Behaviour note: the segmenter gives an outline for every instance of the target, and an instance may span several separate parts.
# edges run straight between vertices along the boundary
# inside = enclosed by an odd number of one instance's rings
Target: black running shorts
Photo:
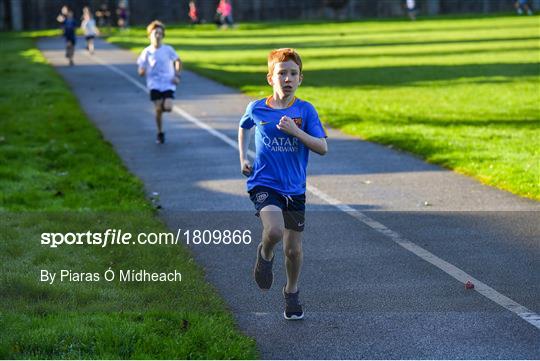
[[[150,100],[153,101],[159,100],[161,99],[170,98],[174,99],[174,91],[172,90],[160,91],[155,89],[151,89],[150,94]]]
[[[305,204],[306,198],[305,194],[286,196],[288,195],[283,195],[271,188],[262,186],[257,186],[249,191],[250,198],[254,205],[256,210],[256,215],[259,216],[261,209],[268,205],[274,205],[280,208],[283,214],[285,228],[296,231],[301,232],[304,230],[305,218]]]

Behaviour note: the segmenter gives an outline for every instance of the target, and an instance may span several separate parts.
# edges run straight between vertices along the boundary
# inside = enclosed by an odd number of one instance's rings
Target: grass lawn
[[[108,228],[134,232],[162,232],[166,230],[145,198],[141,182],[126,170],[112,148],[85,116],[64,81],[45,61],[29,34],[0,33],[0,71],[2,82],[0,89],[0,234],[0,359],[87,359],[177,358],[184,359],[250,359],[258,357],[254,341],[238,332],[231,315],[215,290],[205,282],[203,273],[183,246],[122,246],[101,248],[94,246],[69,246],[50,248],[40,245],[40,233],[45,232],[102,232]],[[40,270],[58,271],[65,269],[77,272],[103,272],[109,269],[144,269],[150,272],[166,272],[176,270],[182,273],[182,282],[68,282],[49,284],[39,281]]]
[[[391,145],[419,155],[427,160],[475,177],[482,182],[540,201],[540,17],[499,17],[429,19],[412,22],[404,20],[369,21],[342,23],[308,23],[242,24],[235,30],[219,31],[208,25],[194,29],[182,26],[168,28],[165,41],[176,48],[189,69],[235,87],[255,97],[270,95],[270,88],[265,84],[266,56],[272,48],[291,47],[297,48],[303,58],[305,79],[297,95],[315,104],[324,122],[365,139]],[[138,52],[148,43],[144,29],[136,28],[124,33],[117,33],[108,40]]]

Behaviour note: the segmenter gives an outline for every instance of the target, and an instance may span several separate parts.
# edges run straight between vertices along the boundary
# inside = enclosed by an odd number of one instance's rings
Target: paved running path
[[[135,55],[98,40],[96,56],[90,57],[78,48],[75,67],[66,66],[61,38],[50,38],[38,42],[45,56],[64,78],[80,101],[82,108],[116,150],[128,168],[143,181],[147,192],[159,192],[163,217],[172,229],[250,229],[254,234],[254,241],[248,246],[192,246],[195,257],[231,308],[241,329],[256,339],[263,358],[296,359],[366,358],[371,359],[540,359],[540,269],[539,204],[480,184],[471,179],[423,162],[415,157],[375,144],[358,140],[331,129],[328,156],[311,155],[308,180],[314,192],[308,193],[308,211],[304,245],[305,257],[300,294],[306,309],[306,319],[298,323],[283,320],[280,289],[284,282],[282,254],[276,256],[275,285],[269,292],[258,291],[250,275],[261,229],[244,189],[244,180],[239,173],[237,150],[177,113],[165,114],[167,144],[160,146],[154,143],[155,129],[152,106],[146,93],[136,85],[144,82],[136,76]],[[174,104],[230,139],[235,139],[238,120],[250,99],[234,90],[186,71]],[[474,291],[464,289],[463,280],[472,277],[477,283]]]

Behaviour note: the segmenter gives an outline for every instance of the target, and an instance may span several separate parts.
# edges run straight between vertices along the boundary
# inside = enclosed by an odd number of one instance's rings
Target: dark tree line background
[[[252,21],[264,21],[298,19],[306,20],[319,19],[347,20],[368,18],[404,16],[404,0],[232,0],[234,20],[239,22]],[[94,12],[103,4],[107,5],[112,14],[111,19],[112,25],[116,24],[116,9],[120,0],[0,0],[0,30],[16,29],[43,29],[57,26],[55,19],[62,5],[69,5],[74,11],[78,19],[84,6],[90,6]],[[143,25],[154,19],[159,19],[167,23],[180,23],[188,21],[188,0],[128,0],[129,23],[133,25]],[[514,10],[513,6],[514,0],[416,0],[420,16],[444,14],[509,12]],[[212,23],[218,0],[196,0],[201,18]],[[534,9],[540,9],[540,0],[528,0]]]

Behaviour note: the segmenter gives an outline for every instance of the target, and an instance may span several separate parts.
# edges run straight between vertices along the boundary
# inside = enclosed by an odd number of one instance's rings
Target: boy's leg
[[[270,289],[273,283],[273,274],[274,248],[283,238],[285,224],[282,207],[286,206],[282,195],[270,188],[262,186],[257,186],[249,190],[250,199],[253,203],[257,211],[256,215],[260,218],[263,226],[262,237],[261,241],[258,245],[255,265],[253,273],[256,282],[260,289],[266,290]]]
[[[162,104],[162,111],[166,112],[170,112],[172,109],[173,104],[172,102],[172,98],[164,98]]]
[[[285,226],[284,237],[284,244],[283,248],[285,256],[285,262],[287,278],[287,283],[283,289],[283,293],[285,300],[285,306],[284,317],[288,320],[301,320],[304,316],[303,308],[299,300],[299,294],[298,283],[303,260],[302,241],[302,233],[304,229],[305,221],[305,203],[306,199],[305,194],[293,196],[287,196],[286,207],[283,213]]]
[[[287,277],[287,282],[283,290],[283,294],[285,301],[285,309],[283,314],[286,320],[300,320],[304,318],[304,314],[303,307],[299,300],[299,296],[298,281],[303,258],[301,238],[303,232],[290,229],[285,229],[284,238],[284,245],[285,261]]]
[[[296,293],[298,290],[298,282],[303,261],[302,240],[302,232],[294,231],[295,230],[285,229],[283,241],[283,248],[285,256],[285,261],[287,280],[285,288],[285,293]]]
[[[263,225],[262,240],[257,249],[257,254],[254,272],[254,277],[257,284],[261,289],[266,290],[270,289],[273,283],[273,273],[274,247],[282,239],[284,230],[284,222],[281,208],[274,204],[267,204],[258,212]]]
[[[72,41],[68,40],[66,43],[66,57],[69,59],[73,58],[74,52],[74,45]]]
[[[158,133],[162,133],[162,116],[163,110],[162,106],[163,102],[163,99],[159,99],[154,101],[156,114],[156,123],[158,131]]]
[[[265,260],[269,261],[273,258],[275,246],[283,239],[284,229],[284,221],[281,208],[275,205],[268,205],[260,210],[260,217],[263,225],[261,254]]]
[[[67,59],[68,58],[70,66],[71,65],[73,65],[73,58],[75,49],[75,45],[73,41],[68,41],[67,43],[66,54]]]

